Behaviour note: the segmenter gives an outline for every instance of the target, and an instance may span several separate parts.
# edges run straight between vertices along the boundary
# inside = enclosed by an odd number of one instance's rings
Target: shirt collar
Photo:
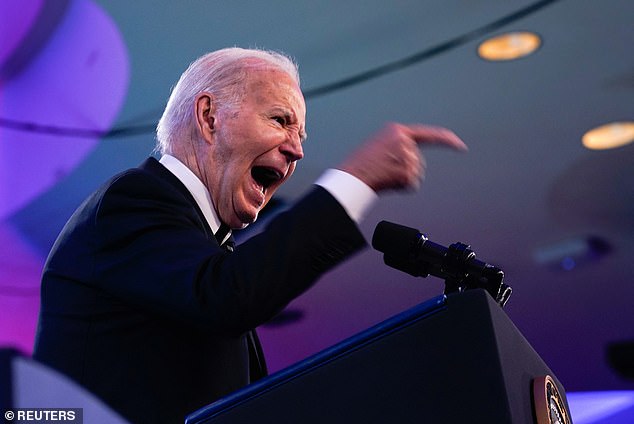
[[[182,182],[192,195],[201,210],[214,234],[217,232],[220,227],[221,222],[216,212],[210,195],[208,190],[202,182],[188,167],[175,157],[166,154],[161,157],[159,162],[171,172]],[[231,230],[225,238],[223,242],[227,240],[231,234]]]

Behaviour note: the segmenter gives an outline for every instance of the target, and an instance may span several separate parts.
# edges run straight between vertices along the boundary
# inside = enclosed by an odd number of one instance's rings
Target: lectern
[[[478,289],[434,298],[398,315],[308,359],[257,382],[190,415],[186,424],[273,423],[463,423],[570,423],[564,389],[554,375],[494,300],[483,290]]]

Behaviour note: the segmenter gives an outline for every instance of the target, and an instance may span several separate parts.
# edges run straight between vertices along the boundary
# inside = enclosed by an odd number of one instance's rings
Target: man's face
[[[241,228],[255,221],[259,212],[267,203],[275,192],[293,173],[297,161],[303,157],[302,142],[305,138],[305,103],[300,89],[289,75],[279,70],[257,69],[250,71],[244,87],[245,93],[241,103],[235,108],[218,112],[214,124],[213,139],[209,146],[211,163],[205,163],[205,181],[221,220],[233,228]]]

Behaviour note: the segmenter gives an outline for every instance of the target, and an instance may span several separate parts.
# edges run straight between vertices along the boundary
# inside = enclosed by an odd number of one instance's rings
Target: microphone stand
[[[504,274],[500,268],[487,264],[476,259],[476,254],[471,250],[469,245],[458,242],[450,245],[444,258],[441,268],[444,275],[445,283],[445,294],[457,292],[462,292],[466,290],[480,288],[484,289],[503,307],[508,301],[512,292],[512,288],[503,282]]]

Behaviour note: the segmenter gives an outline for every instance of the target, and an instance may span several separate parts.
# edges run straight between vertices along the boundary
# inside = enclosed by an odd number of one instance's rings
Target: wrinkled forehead
[[[244,98],[262,105],[271,104],[277,104],[293,108],[293,112],[297,113],[303,120],[306,110],[305,101],[299,85],[295,79],[284,70],[274,67],[260,67],[249,69],[244,84],[245,95]]]

